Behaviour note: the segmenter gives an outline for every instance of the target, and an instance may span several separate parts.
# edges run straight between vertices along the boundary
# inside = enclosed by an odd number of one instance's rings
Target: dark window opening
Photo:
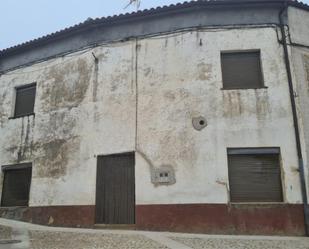
[[[228,167],[230,190],[230,194],[231,202],[283,202],[281,177],[280,162],[280,152],[279,148],[245,148],[243,149],[228,149]]]
[[[15,106],[14,117],[20,117],[33,114],[34,112],[34,107],[36,91],[36,85],[35,83],[16,88],[16,93]]]
[[[260,51],[248,51],[244,52],[221,52],[221,61],[223,84],[223,89],[253,89],[260,88],[264,87],[261,65],[260,56]]]
[[[3,207],[26,206],[28,206],[31,180],[32,171],[31,162],[26,164],[20,164],[7,167],[3,167],[4,178],[2,191],[1,206]]]

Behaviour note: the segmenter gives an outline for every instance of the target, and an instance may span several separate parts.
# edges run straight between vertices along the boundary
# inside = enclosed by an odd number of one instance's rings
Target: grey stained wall
[[[303,47],[295,45],[293,46],[289,46],[290,50],[291,59],[291,63],[292,69],[294,73],[294,80],[295,88],[297,96],[298,108],[298,114],[303,134],[303,150],[306,162],[306,168],[305,166],[307,185],[307,193],[309,190],[309,170],[308,166],[309,152],[309,107],[308,109],[309,103],[309,12],[295,8],[289,8],[288,14],[290,35],[290,43],[296,43],[300,45],[304,45]]]
[[[0,164],[5,165],[20,162],[33,162],[33,174],[30,196],[30,206],[95,205],[96,167],[96,156],[135,151],[136,204],[229,203],[229,189],[227,159],[227,148],[240,147],[280,147],[284,201],[288,203],[301,203],[301,197],[295,141],[288,87],[282,48],[278,43],[276,29],[272,27],[260,27],[251,29],[225,29],[190,31],[101,46],[6,73],[0,77],[0,93],[3,108],[0,123]],[[241,90],[222,90],[222,78],[220,56],[220,51],[260,49],[264,83],[268,88]],[[37,81],[37,91],[34,116],[8,120],[14,107],[13,95],[15,86]],[[171,170],[175,178],[171,185],[153,184],[152,173],[161,168]],[[208,125],[201,131],[195,130],[192,124],[193,118],[204,116]],[[99,59],[97,65],[92,53]]]

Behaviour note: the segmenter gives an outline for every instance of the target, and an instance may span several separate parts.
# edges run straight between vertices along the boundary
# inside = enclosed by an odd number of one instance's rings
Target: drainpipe
[[[309,236],[309,208],[307,196],[306,184],[303,159],[302,152],[300,137],[298,120],[297,116],[297,112],[294,93],[292,77],[288,49],[286,38],[284,21],[283,20],[283,14],[287,11],[288,7],[288,1],[284,1],[284,5],[279,14],[280,28],[282,36],[282,43],[284,51],[284,56],[287,74],[288,80],[290,98],[292,110],[294,128],[295,132],[297,152],[298,157],[299,171],[301,188],[302,194],[302,198],[304,206],[304,214],[305,232],[306,236]]]

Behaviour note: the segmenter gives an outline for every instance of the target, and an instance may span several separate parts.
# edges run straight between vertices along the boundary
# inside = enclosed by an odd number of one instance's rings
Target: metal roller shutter
[[[252,154],[244,154],[238,155],[232,154],[234,155],[228,155],[229,179],[230,187],[231,202],[281,202],[283,201],[280,169],[279,154],[260,154],[256,155]]]
[[[11,168],[4,171],[4,179],[3,184],[2,197],[1,206],[5,207],[16,206],[28,206],[29,199],[29,195],[31,179],[31,170],[32,172],[31,164],[25,164],[23,168],[14,169],[14,167],[9,167]]]
[[[34,111],[34,106],[36,90],[36,86],[35,84],[31,84],[26,86],[20,87],[16,89],[16,94],[15,111],[14,116],[17,117],[23,116],[25,115],[32,114]]]
[[[222,69],[223,85],[224,89],[240,89],[259,88],[263,87],[263,83],[261,67],[260,62],[260,51],[255,51],[253,52],[233,52],[221,53],[221,61]]]

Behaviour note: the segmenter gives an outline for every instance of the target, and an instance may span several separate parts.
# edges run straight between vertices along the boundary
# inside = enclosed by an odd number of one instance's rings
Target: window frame
[[[227,166],[228,172],[227,170],[228,178],[228,193],[229,203],[234,204],[265,204],[267,205],[272,204],[282,204],[286,203],[286,198],[284,184],[284,174],[282,164],[281,150],[280,147],[229,147],[226,149],[227,161]],[[231,194],[232,196],[231,190],[231,186],[229,170],[229,155],[257,155],[255,156],[262,155],[274,155],[277,154],[278,156],[278,161],[280,173],[279,178],[280,176],[280,183],[282,200],[280,201],[262,201],[264,202],[256,201],[232,201]]]
[[[13,98],[14,103],[12,112],[12,116],[8,119],[14,119],[23,117],[28,116],[35,115],[34,108],[35,110],[35,103],[37,91],[37,84],[38,83],[34,82],[32,83],[21,85],[14,87],[14,100]],[[33,108],[32,112],[22,114],[18,115],[16,115],[16,110],[17,98],[17,94],[18,90],[27,89],[27,88],[31,88],[34,87],[35,89],[35,91],[33,103]]]
[[[260,49],[250,49],[246,50],[224,50],[220,51],[220,60],[221,72],[222,86],[221,90],[241,90],[260,89],[266,89],[268,88],[265,84],[263,69],[262,58],[262,54]],[[246,53],[258,53],[258,62],[259,78],[260,86],[258,87],[226,87],[224,83],[223,60],[222,56],[225,54],[244,54]]]

